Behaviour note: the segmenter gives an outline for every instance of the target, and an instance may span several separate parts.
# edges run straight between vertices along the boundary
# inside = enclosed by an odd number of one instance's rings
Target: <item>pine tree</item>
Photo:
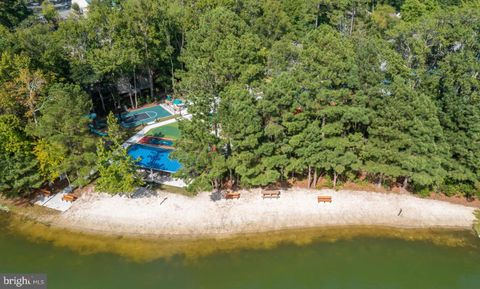
[[[377,100],[372,100],[372,109],[376,111],[368,131],[369,136],[363,154],[365,161],[365,171],[372,175],[376,176],[379,185],[387,180],[394,184],[401,177],[405,188],[410,180],[421,189],[441,184],[444,174],[442,164],[445,152],[442,146],[443,142],[443,134],[436,113],[435,103],[423,94],[415,91],[408,82],[400,78],[396,78],[377,95]]]
[[[99,141],[97,145],[97,167],[99,174],[96,184],[96,189],[100,191],[112,194],[117,194],[121,193],[129,195],[133,192],[135,188],[142,185],[143,181],[136,167],[135,162],[129,154],[122,144],[123,138],[123,134],[116,118],[110,113],[107,119],[108,133],[108,137],[104,140]]]
[[[185,62],[187,70],[182,74],[182,84],[180,88],[189,103],[189,110],[193,115],[192,121],[185,121],[181,122],[182,136],[177,145],[177,150],[174,155],[184,164],[184,168],[179,174],[185,177],[197,179],[202,188],[210,185],[215,188],[219,188],[228,171],[226,162],[226,158],[231,154],[229,145],[222,136],[223,125],[229,126],[228,119],[220,109],[221,105],[225,108],[229,99],[229,86],[234,85],[242,85],[246,88],[258,78],[261,72],[261,66],[262,56],[259,52],[259,38],[248,31],[248,27],[243,20],[232,12],[225,9],[219,8],[208,12],[201,18],[198,28],[188,34],[190,40],[185,48],[182,60]],[[191,186],[196,186],[197,182],[193,182]]]
[[[298,137],[303,138],[304,145],[298,149],[298,155],[308,167],[309,174],[318,168],[332,175],[335,185],[338,177],[348,172],[353,173],[359,169],[361,162],[359,154],[362,143],[362,134],[357,130],[368,123],[364,100],[361,94],[355,94],[358,87],[357,68],[354,59],[354,49],[350,40],[338,34],[328,26],[321,26],[319,29],[307,35],[300,55],[300,62],[295,72],[297,80],[302,86],[302,90],[299,96],[303,111],[301,114],[307,114],[308,124],[303,129]]]
[[[3,0],[0,4],[0,24],[5,26],[9,28],[12,28],[18,25],[21,21],[27,17],[30,13],[26,6],[25,0]]]
[[[10,114],[0,115],[0,194],[11,196],[26,195],[30,193],[32,189],[40,187],[44,180],[39,173],[38,162],[32,152],[32,142],[27,136],[22,126],[19,118]]]
[[[31,134],[40,139],[50,146],[60,148],[59,150],[65,152],[61,156],[61,164],[58,169],[59,173],[67,175],[72,182],[74,178],[76,184],[82,185],[88,182],[88,177],[91,173],[95,162],[95,145],[94,140],[89,131],[88,126],[89,120],[87,116],[92,106],[91,100],[86,93],[81,90],[79,86],[68,84],[57,84],[50,87],[47,98],[41,105],[40,114],[37,125],[32,125],[29,130]]]

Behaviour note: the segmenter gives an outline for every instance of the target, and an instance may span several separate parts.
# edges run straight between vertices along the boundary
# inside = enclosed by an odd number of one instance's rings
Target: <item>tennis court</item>
[[[166,138],[174,139],[174,140],[179,138],[181,133],[178,127],[178,123],[176,121],[175,123],[171,123],[160,127],[154,128],[147,132],[146,135],[148,136],[152,136]]]
[[[181,168],[181,164],[177,160],[173,160],[169,158],[170,154],[172,150],[156,147],[146,145],[136,144],[129,147],[128,154],[135,160],[140,159],[137,163],[137,165],[143,168],[166,172],[171,173],[175,173]]]
[[[121,120],[121,124],[123,127],[130,128],[138,126],[144,124],[152,122],[158,119],[167,117],[172,115],[166,110],[160,106],[153,106],[151,107],[144,108],[132,111],[122,114],[120,118]]]

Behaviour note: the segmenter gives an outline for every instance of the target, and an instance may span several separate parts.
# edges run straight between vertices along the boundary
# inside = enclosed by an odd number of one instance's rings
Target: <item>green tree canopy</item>
[[[26,134],[22,126],[20,119],[14,115],[8,114],[2,114],[0,117],[0,192],[8,196],[16,196],[29,194],[31,189],[40,187],[43,181],[38,169],[38,162],[32,152],[32,143]]]
[[[87,116],[92,107],[91,101],[87,94],[81,90],[80,86],[68,84],[57,84],[50,87],[47,98],[43,104],[40,111],[41,115],[36,126],[32,126],[30,129],[33,135],[52,147],[59,147],[62,152],[59,172],[72,178],[80,185],[85,183],[94,166],[95,158],[95,143],[93,137],[90,135],[88,127],[89,120]]]
[[[13,28],[18,25],[21,21],[27,17],[30,13],[27,8],[25,0],[4,0],[0,2],[0,24],[5,26],[9,28]]]
[[[123,134],[117,119],[112,113],[107,118],[108,132],[108,136],[105,140],[101,140],[97,145],[97,167],[99,174],[96,184],[96,189],[100,191],[115,194],[123,193],[128,195],[132,193],[135,188],[143,184],[141,177],[137,171],[135,164],[135,162],[127,152],[127,149],[122,146]]]

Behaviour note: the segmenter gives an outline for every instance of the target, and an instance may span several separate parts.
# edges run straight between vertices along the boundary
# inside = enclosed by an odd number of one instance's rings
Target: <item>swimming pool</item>
[[[130,128],[138,126],[147,123],[152,122],[158,119],[166,117],[171,116],[171,114],[161,106],[155,106],[139,109],[128,112],[121,115],[121,125],[124,127]]]
[[[177,172],[182,166],[177,160],[173,160],[169,158],[170,154],[173,150],[158,147],[154,147],[140,144],[136,144],[129,147],[128,154],[135,160],[139,159],[137,165],[144,168],[173,173]]]

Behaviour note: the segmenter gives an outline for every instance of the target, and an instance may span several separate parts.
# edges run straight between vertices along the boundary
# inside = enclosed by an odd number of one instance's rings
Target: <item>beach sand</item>
[[[56,218],[53,225],[76,230],[110,234],[129,235],[170,236],[225,236],[244,233],[264,232],[294,228],[308,228],[330,226],[384,226],[408,228],[471,228],[474,220],[473,212],[475,208],[434,200],[420,198],[406,194],[324,190],[294,189],[282,190],[280,199],[263,199],[260,190],[242,191],[240,199],[230,200],[214,200],[212,193],[205,192],[193,197],[164,192],[158,192],[156,196],[137,198],[131,198],[93,193],[86,194],[77,200],[70,209]],[[332,196],[332,203],[316,203],[319,195]]]

